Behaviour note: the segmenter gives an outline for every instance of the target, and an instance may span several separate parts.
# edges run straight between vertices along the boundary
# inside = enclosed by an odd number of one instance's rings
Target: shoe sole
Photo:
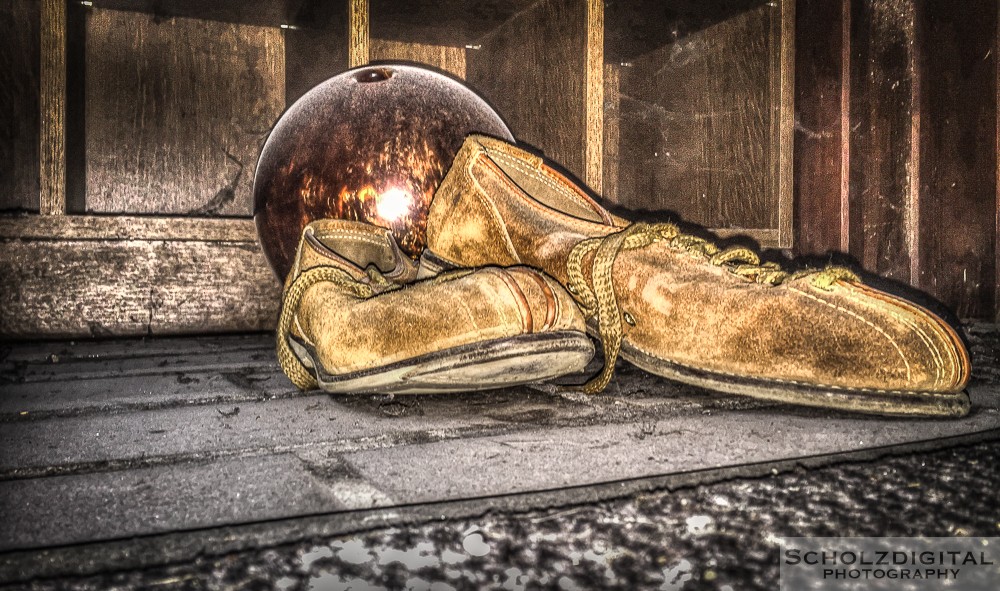
[[[553,331],[473,343],[436,352],[377,368],[340,375],[330,375],[315,361],[316,355],[312,348],[293,339],[289,341],[296,354],[315,375],[320,388],[331,393],[425,394],[472,391],[515,386],[540,382],[581,371],[595,354],[594,345],[584,333],[575,331]]]
[[[967,392],[924,392],[842,388],[833,386],[819,386],[801,382],[769,380],[723,374],[691,368],[651,356],[623,342],[621,356],[629,362],[646,371],[669,379],[717,391],[767,400],[808,406],[903,417],[962,417],[968,414],[971,406]]]

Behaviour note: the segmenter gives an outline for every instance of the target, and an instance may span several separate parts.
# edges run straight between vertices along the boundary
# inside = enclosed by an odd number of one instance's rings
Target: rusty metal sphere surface
[[[254,179],[254,216],[259,239],[267,260],[280,280],[289,273],[302,229],[311,221],[326,218],[361,220],[390,229],[403,252],[416,259],[426,244],[427,211],[433,195],[467,134],[480,133],[513,141],[512,135],[498,114],[481,98],[461,82],[429,69],[403,64],[383,64],[352,69],[319,84],[291,106],[279,120],[264,145]]]

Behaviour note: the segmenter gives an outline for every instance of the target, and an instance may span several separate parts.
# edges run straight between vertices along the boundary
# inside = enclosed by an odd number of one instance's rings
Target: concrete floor
[[[607,394],[591,398],[526,387],[483,394],[417,397],[299,395],[280,373],[267,335],[182,339],[14,345],[0,353],[0,524],[0,583],[34,587],[287,588],[360,588],[358,579],[377,587],[530,588],[767,588],[778,576],[767,551],[776,535],[961,534],[1000,535],[995,493],[1000,477],[989,457],[999,451],[1000,399],[997,328],[977,324],[968,330],[975,360],[974,413],[961,421],[907,421],[800,409],[677,386],[623,365]]]

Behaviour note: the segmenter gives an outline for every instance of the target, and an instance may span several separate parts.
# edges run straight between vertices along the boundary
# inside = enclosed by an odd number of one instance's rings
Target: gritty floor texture
[[[615,501],[514,514],[488,514],[474,519],[435,521],[406,528],[388,528],[199,560],[179,565],[57,580],[41,580],[22,586],[28,589],[274,589],[289,590],[382,589],[620,589],[707,590],[778,589],[778,537],[788,536],[1000,536],[1000,504],[995,493],[1000,482],[1000,441],[854,463],[640,495]]]
[[[958,421],[906,421],[796,408],[681,387],[623,366],[610,393],[593,399],[525,389],[470,396],[403,398],[299,395],[277,370],[267,336],[14,346],[0,352],[0,589],[264,589],[294,590],[432,589],[775,589],[778,581],[777,547],[781,536],[1000,536],[1000,428],[1000,334],[992,324],[966,327],[974,362],[973,415]]]

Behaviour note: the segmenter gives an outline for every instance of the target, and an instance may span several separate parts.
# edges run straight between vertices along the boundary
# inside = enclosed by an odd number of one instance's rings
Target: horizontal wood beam
[[[57,240],[151,240],[255,243],[257,239],[256,228],[252,219],[124,216],[53,216],[19,215],[15,216],[0,216],[0,239]]]

